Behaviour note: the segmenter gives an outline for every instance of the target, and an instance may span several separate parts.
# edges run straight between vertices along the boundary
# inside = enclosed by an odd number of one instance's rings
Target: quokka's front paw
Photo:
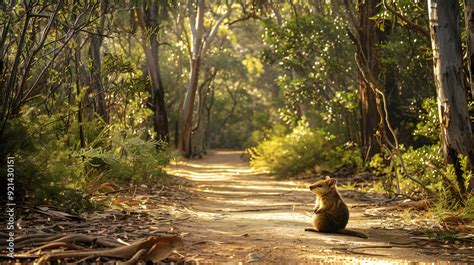
[[[318,214],[325,212],[320,208],[318,209],[313,213]]]

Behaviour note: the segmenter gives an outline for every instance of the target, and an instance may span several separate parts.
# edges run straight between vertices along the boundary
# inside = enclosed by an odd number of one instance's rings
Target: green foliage
[[[344,150],[344,147],[336,147],[333,136],[327,134],[321,131],[316,131],[311,129],[307,121],[303,119],[298,124],[290,133],[282,136],[274,135],[268,140],[262,141],[255,147],[248,149],[251,156],[250,164],[258,170],[265,170],[274,174],[278,177],[286,177],[295,175],[308,170],[319,172],[333,170],[339,166],[346,163],[361,163],[359,154],[351,149]]]
[[[447,188],[443,188],[438,194],[438,198],[431,206],[431,210],[434,217],[438,220],[442,222],[446,221],[453,218],[462,220],[462,223],[474,223],[474,197],[472,194],[468,194],[464,201],[462,203],[457,199],[452,197],[452,192]]]
[[[82,157],[87,164],[89,168],[97,170],[102,175],[105,180],[111,180],[123,183],[128,183],[132,181],[136,183],[153,183],[167,176],[162,167],[167,165],[169,161],[169,157],[166,151],[166,144],[151,140],[143,140],[139,135],[128,132],[119,133],[114,131],[109,138],[100,140],[105,143],[107,143],[106,148],[96,147],[91,147],[82,149],[74,154],[78,157]]]
[[[282,26],[270,20],[264,22],[265,30],[264,41],[269,47],[263,51],[263,58],[266,62],[276,65],[284,71],[278,76],[277,81],[285,100],[285,108],[281,113],[283,119],[289,122],[295,122],[300,114],[300,105],[305,104],[312,108],[322,106],[338,91],[349,88],[356,69],[351,65],[354,52],[354,48],[347,36],[344,28],[348,24],[340,17],[336,16],[331,18],[318,15],[305,14],[285,21]]]
[[[433,209],[436,216],[441,219],[453,214],[461,215],[467,218],[473,213],[473,201],[472,196],[467,194],[463,196],[457,183],[455,171],[452,165],[445,166],[440,149],[440,145],[426,145],[416,149],[411,147],[406,150],[402,148],[405,173],[400,170],[401,165],[395,167],[392,160],[388,163],[380,154],[375,155],[370,162],[370,167],[380,178],[378,185],[381,185],[384,191],[391,195],[395,193],[395,173],[400,176],[400,190],[402,194],[418,197],[422,197],[435,195],[436,199]],[[468,157],[459,156],[464,174],[465,185],[467,185],[472,176],[468,168]],[[407,177],[407,175],[419,181],[421,185],[416,183]],[[432,194],[427,194],[426,189],[430,190]]]
[[[462,216],[469,219],[474,220],[474,196],[470,196],[465,202],[465,206],[463,210],[462,211]]]
[[[46,116],[40,115],[28,120],[26,115],[23,119],[17,119],[9,121],[6,132],[2,136],[1,143],[7,143],[2,149],[3,155],[12,155],[15,159],[15,165],[18,196],[25,195],[31,199],[43,204],[52,204],[62,206],[69,212],[76,213],[87,209],[91,209],[99,206],[96,202],[91,201],[88,192],[91,188],[91,183],[98,186],[101,182],[110,181],[117,183],[127,183],[131,181],[137,183],[153,183],[166,177],[163,167],[167,165],[169,159],[166,148],[163,144],[141,138],[138,134],[129,132],[122,134],[117,131],[105,129],[98,133],[86,148],[78,149],[77,139],[63,127],[56,123],[48,124]],[[101,125],[90,121],[86,127],[101,127]]]
[[[423,101],[421,107],[419,111],[419,116],[420,122],[416,123],[416,128],[413,133],[414,136],[419,138],[422,137],[426,138],[431,141],[435,142],[439,141],[439,135],[440,131],[438,115],[437,104],[435,98],[428,98]]]
[[[442,159],[439,145],[433,145],[431,146],[425,146],[415,149],[411,147],[406,150],[405,148],[401,148],[403,163],[407,174],[421,182],[423,186],[435,192],[440,191],[443,187],[442,168],[439,166],[442,165]],[[401,165],[399,161],[390,160],[387,154],[384,158],[384,154],[376,154],[369,163],[370,168],[380,177],[380,181],[384,189],[388,194],[393,195],[395,191],[395,182],[396,178],[395,173],[399,176],[401,193],[409,195],[414,191],[418,192],[422,190],[420,186],[405,176],[401,169]]]

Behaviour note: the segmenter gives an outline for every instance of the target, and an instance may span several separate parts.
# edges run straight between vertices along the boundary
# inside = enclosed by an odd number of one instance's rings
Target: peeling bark
[[[465,24],[467,35],[467,52],[468,70],[469,76],[468,74],[468,79],[470,87],[471,100],[474,100],[474,0],[464,0],[464,12]]]
[[[440,138],[445,162],[454,166],[457,178],[457,182],[460,192],[465,193],[466,189],[458,154],[466,155],[469,159],[472,166],[474,162],[474,148],[473,139],[467,106],[467,102],[462,63],[461,42],[459,20],[459,10],[458,3],[454,1],[428,0],[428,7],[433,55],[433,62],[435,82],[437,93],[438,111],[441,130]]]

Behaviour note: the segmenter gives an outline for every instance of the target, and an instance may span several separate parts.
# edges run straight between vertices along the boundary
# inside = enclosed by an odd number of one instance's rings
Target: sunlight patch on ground
[[[222,180],[222,178],[229,178],[229,179],[234,176],[239,176],[238,172],[228,170],[228,171],[224,172],[221,170],[216,170],[209,172],[205,171],[201,172],[196,172],[191,169],[187,170],[188,169],[167,169],[168,174],[178,176],[189,178],[194,180],[195,179],[199,180],[200,179],[204,176],[205,176],[210,179]],[[253,174],[249,174],[245,173],[240,175],[250,176]]]
[[[268,190],[277,191],[282,191],[282,193],[276,193],[277,194],[284,194],[289,193],[294,191],[303,192],[308,191],[305,189],[297,189],[297,188],[290,190],[286,187],[267,186],[257,185],[242,185],[234,184],[232,185],[213,185],[212,188],[217,192],[221,192],[223,188],[229,190],[247,190],[250,192],[256,193],[257,195],[261,193],[259,192],[254,192],[257,191],[270,191]],[[275,194],[275,192],[271,193]]]
[[[258,221],[267,221],[276,222],[280,221],[285,222],[291,222],[307,224],[309,225],[311,221],[311,217],[295,212],[279,212],[275,213],[267,212],[260,213],[232,213],[232,219],[244,219]]]
[[[255,195],[255,192],[250,191],[252,190],[246,191],[238,191],[234,190],[222,191],[224,190],[218,191],[210,189],[198,189],[203,192],[211,194],[228,195],[226,194],[235,195]],[[258,195],[279,195],[282,193],[274,192],[259,192]],[[224,200],[222,201],[225,201],[225,198],[223,198]]]
[[[189,213],[193,215],[194,215],[193,219],[210,220],[214,221],[219,220],[225,218],[225,215],[221,213],[216,213],[201,211],[195,211],[191,210]]]
[[[239,164],[231,163],[218,163],[220,164],[215,163],[211,163],[201,164],[181,161],[176,163],[172,163],[172,166],[177,167],[175,166],[182,167],[190,167],[196,169],[230,169],[242,171],[253,172],[253,170],[248,168],[249,169],[236,169],[239,168]],[[242,163],[240,166],[246,167],[246,164]]]
[[[288,209],[292,209],[292,208],[291,204],[297,206],[302,204],[298,202],[278,203],[273,203],[263,199],[259,200],[254,198],[250,199],[246,199],[232,200],[230,199],[222,200],[211,198],[207,198],[213,201],[223,201],[226,203],[230,204],[234,207],[243,206],[256,206],[263,207],[261,206],[270,207],[281,207],[282,209],[283,210]],[[228,211],[231,208],[227,208]],[[310,209],[312,208],[308,208],[308,210]]]

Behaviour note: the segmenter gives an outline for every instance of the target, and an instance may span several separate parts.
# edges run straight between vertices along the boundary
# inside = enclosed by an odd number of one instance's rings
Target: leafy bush
[[[346,150],[342,147],[336,147],[333,137],[321,131],[315,131],[310,128],[306,120],[302,119],[294,129],[289,134],[281,136],[275,135],[268,140],[263,141],[255,147],[248,149],[251,156],[250,162],[251,166],[259,170],[267,171],[279,177],[292,176],[307,170],[317,171],[316,172],[333,170],[337,167],[345,163],[357,163],[359,156],[356,151]]]
[[[385,190],[389,195],[393,195],[395,192],[394,187],[395,185],[396,173],[399,177],[401,194],[409,194],[414,191],[418,191],[420,186],[405,176],[406,177],[402,177],[406,174],[418,180],[427,188],[433,191],[439,190],[439,183],[441,183],[441,168],[438,166],[442,164],[442,160],[438,145],[427,145],[416,149],[410,147],[407,151],[402,145],[401,149],[403,162],[406,172],[402,172],[400,161],[395,157],[390,159],[388,154],[376,154],[371,160],[369,165],[373,172],[377,174],[380,178],[381,183]]]
[[[379,155],[374,156],[370,162],[373,171],[380,177],[380,182],[376,185],[381,185],[384,191],[391,195],[395,195],[395,173],[399,175],[400,179],[400,193],[415,197],[424,197],[428,195],[435,197],[433,208],[436,216],[441,219],[452,214],[471,216],[474,211],[473,197],[467,193],[463,196],[457,183],[456,176],[453,166],[444,164],[439,145],[427,145],[416,149],[412,148],[405,150],[402,148],[405,171],[401,171],[401,165],[394,166],[393,160],[389,165],[385,165],[384,159]],[[470,172],[467,168],[469,158],[460,156],[459,158],[464,172],[465,185],[468,186],[468,182],[471,177]],[[412,179],[416,179],[419,183],[412,181]]]
[[[168,152],[163,144],[154,141],[142,139],[137,133],[115,131],[106,129],[96,135],[92,141],[87,141],[89,146],[83,149],[78,148],[76,136],[68,131],[64,132],[63,127],[43,126],[49,120],[41,115],[36,117],[34,123],[27,119],[18,119],[9,121],[6,132],[2,136],[1,142],[6,144],[1,153],[3,162],[6,156],[13,156],[15,160],[16,181],[15,185],[17,201],[21,201],[25,197],[40,203],[59,205],[65,208],[69,212],[78,212],[96,207],[97,204],[90,200],[90,194],[98,189],[94,185],[99,186],[102,182],[111,181],[118,183],[151,183],[166,176],[163,168],[169,161]],[[102,127],[91,123],[82,125],[97,128]],[[74,125],[69,128],[78,128]]]
[[[435,98],[426,98],[422,103],[421,109],[418,114],[421,121],[416,124],[416,128],[413,133],[414,138],[427,138],[430,142],[435,143],[439,141],[440,128],[439,125],[437,105]]]
[[[99,171],[104,177],[104,179],[114,180],[122,183],[126,183],[132,181],[138,183],[150,183],[166,176],[163,167],[167,165],[169,161],[169,156],[166,150],[166,144],[151,140],[142,140],[139,135],[128,132],[123,133],[113,133],[107,141],[109,145],[107,148],[96,148],[90,147],[75,153],[76,156],[83,157],[87,162],[88,166]]]

